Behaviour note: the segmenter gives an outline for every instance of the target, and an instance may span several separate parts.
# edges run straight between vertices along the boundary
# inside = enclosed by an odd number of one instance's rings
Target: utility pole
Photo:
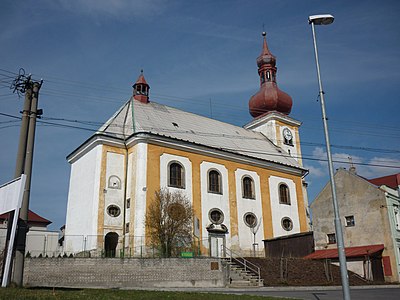
[[[17,156],[15,174],[14,178],[18,178],[24,173],[25,157],[29,122],[29,118],[31,106],[32,96],[32,88],[31,75],[25,76],[25,72],[21,68],[19,75],[14,81],[12,87],[14,94],[16,91],[20,97],[20,93],[25,93],[25,97],[22,114],[20,132],[19,144]],[[12,224],[14,219],[14,214],[17,213],[18,215],[18,211],[11,211],[9,214],[9,221],[7,226],[6,245],[8,244],[10,239],[11,233]],[[11,271],[9,274],[11,275]]]
[[[23,275],[26,241],[26,236],[28,229],[28,218],[30,191],[32,170],[34,144],[36,127],[36,119],[42,114],[42,110],[37,109],[38,103],[39,91],[43,81],[37,82],[32,82],[30,74],[27,78],[24,74],[20,74],[14,83],[14,91],[25,93],[25,99],[20,132],[20,136],[15,175],[16,178],[23,174],[27,175],[22,205],[19,213],[18,228],[16,239],[16,244],[15,261],[13,273],[13,282],[20,286],[23,284]],[[21,83],[21,78],[24,81]]]
[[[15,263],[14,267],[13,280],[18,286],[22,286],[23,282],[23,275],[26,241],[26,236],[28,229],[28,217],[31,181],[33,158],[34,143],[36,128],[36,121],[38,114],[38,108],[37,110],[39,92],[42,82],[33,82],[32,100],[30,108],[28,132],[25,157],[24,172],[27,176],[24,194],[22,204],[20,211],[18,229],[17,242],[15,256]]]

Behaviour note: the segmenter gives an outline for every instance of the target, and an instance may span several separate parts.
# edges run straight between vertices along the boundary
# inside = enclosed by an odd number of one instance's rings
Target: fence
[[[184,239],[176,238],[174,243],[170,244],[158,245],[153,244],[142,236],[116,236],[109,238],[107,236],[95,235],[68,235],[59,240],[58,236],[54,236],[41,234],[29,235],[27,241],[26,255],[32,257],[118,257],[123,258],[136,257],[146,257],[150,258],[165,257],[194,257],[209,256],[209,242],[207,238],[202,240],[194,238],[191,242]]]

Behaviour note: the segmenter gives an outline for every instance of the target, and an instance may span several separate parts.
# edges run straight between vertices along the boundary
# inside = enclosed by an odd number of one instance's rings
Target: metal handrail
[[[221,252],[225,254],[228,253],[229,253],[229,261],[231,262],[233,261],[238,263],[243,266],[245,271],[249,270],[256,274],[258,277],[258,282],[262,281],[261,280],[260,271],[260,267],[249,261],[245,259],[245,258],[234,252],[230,249],[223,245],[221,245],[223,251]],[[235,257],[232,256],[235,255]]]

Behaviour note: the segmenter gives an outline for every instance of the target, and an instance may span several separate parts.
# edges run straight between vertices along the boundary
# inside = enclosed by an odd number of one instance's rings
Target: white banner
[[[8,278],[9,276],[12,253],[15,237],[18,218],[19,212],[22,202],[25,187],[26,175],[23,174],[18,178],[1,186],[0,187],[0,214],[1,214],[15,210],[12,226],[10,238],[8,245],[7,254],[4,269],[2,281],[2,287],[6,287],[8,283]]]
[[[22,199],[21,190],[23,191],[25,183],[25,174],[20,177],[0,186],[0,214],[1,214],[20,208]]]

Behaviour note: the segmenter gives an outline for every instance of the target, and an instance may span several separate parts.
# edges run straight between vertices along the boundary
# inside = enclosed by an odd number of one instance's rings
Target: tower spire
[[[269,49],[266,39],[266,33],[265,30],[262,34],[263,38],[263,42],[261,54],[257,58],[258,73],[260,78],[260,90],[249,99],[249,109],[250,113],[253,117],[257,117],[269,111],[277,111],[286,114],[290,113],[292,105],[292,98],[287,94],[279,89],[276,82],[276,75],[277,71],[276,64],[276,58]]]

